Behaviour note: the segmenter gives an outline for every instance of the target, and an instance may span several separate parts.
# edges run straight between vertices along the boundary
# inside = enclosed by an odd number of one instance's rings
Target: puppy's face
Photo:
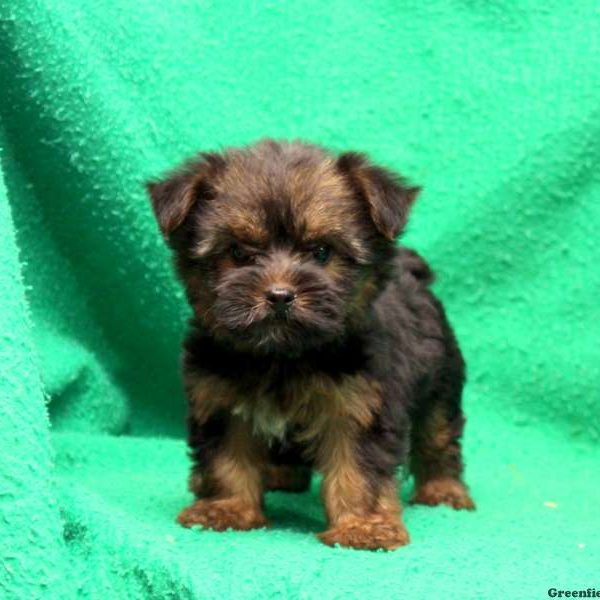
[[[178,269],[197,317],[212,334],[242,351],[295,355],[344,335],[348,328],[359,326],[382,281],[392,254],[393,240],[402,228],[417,189],[405,187],[400,179],[385,170],[370,165],[363,156],[349,153],[336,158],[317,146],[266,141],[249,148],[202,156],[165,180],[149,186],[157,219],[176,256]]]

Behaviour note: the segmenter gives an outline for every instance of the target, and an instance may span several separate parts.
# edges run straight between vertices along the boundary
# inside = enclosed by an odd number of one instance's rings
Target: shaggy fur
[[[370,549],[394,549],[409,542],[402,520],[396,478],[398,466],[408,465],[416,477],[415,502],[432,505],[443,503],[458,508],[475,507],[462,480],[461,436],[465,419],[460,408],[465,369],[460,351],[441,305],[428,288],[434,277],[426,264],[414,251],[394,245],[418,192],[393,173],[371,164],[362,154],[348,153],[337,156],[315,145],[265,140],[251,147],[201,155],[162,181],[148,185],[159,227],[174,251],[176,266],[194,313],[184,350],[183,371],[189,404],[188,427],[193,463],[190,486],[198,500],[178,516],[184,527],[198,524],[218,530],[232,528],[241,530],[264,526],[263,493],[266,489],[305,490],[313,469],[323,473],[322,494],[329,526],[319,537],[324,543]]]

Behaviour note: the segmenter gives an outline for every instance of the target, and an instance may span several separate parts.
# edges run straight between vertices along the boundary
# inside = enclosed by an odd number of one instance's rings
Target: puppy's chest
[[[283,440],[290,429],[294,424],[290,414],[286,411],[281,409],[273,399],[257,398],[249,398],[235,404],[232,409],[232,413],[250,424],[252,428],[253,433],[262,437],[269,441],[278,440]]]
[[[254,433],[269,440],[282,440],[291,429],[305,424],[314,413],[318,406],[324,407],[326,400],[320,387],[310,378],[303,380],[291,378],[287,381],[274,381],[267,378],[251,389],[235,398],[230,412],[251,424]]]
[[[317,437],[339,422],[349,420],[367,426],[381,406],[381,389],[377,382],[364,375],[347,375],[337,378],[319,374],[289,380],[277,386],[259,386],[255,391],[237,399],[231,410],[233,414],[242,418],[250,424],[254,433],[270,441],[283,440],[292,431],[306,440]]]

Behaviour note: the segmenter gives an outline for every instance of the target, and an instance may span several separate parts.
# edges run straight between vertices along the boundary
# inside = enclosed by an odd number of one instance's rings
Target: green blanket
[[[5,0],[0,7],[0,588],[1,598],[544,598],[548,589],[600,588],[600,52],[600,16],[596,0],[534,2],[493,0],[252,2],[93,0]],[[339,149],[361,149],[425,187],[404,240],[428,258],[438,273],[437,289],[455,326],[468,361],[466,473],[479,509],[473,514],[409,506],[404,514],[413,544],[390,554],[326,548],[312,536],[325,525],[317,487],[297,497],[274,492],[266,498],[272,529],[244,533],[183,530],[173,522],[177,512],[190,498],[185,486],[187,459],[182,439],[184,406],[178,375],[178,349],[188,312],[141,184],[198,150],[248,142],[265,135],[309,139]]]

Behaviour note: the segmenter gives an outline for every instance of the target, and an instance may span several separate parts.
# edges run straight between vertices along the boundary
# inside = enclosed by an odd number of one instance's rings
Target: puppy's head
[[[401,232],[418,189],[407,187],[401,178],[369,162],[362,154],[348,153],[336,157],[319,147],[296,142],[283,143],[266,140],[251,147],[201,155],[162,181],[148,184],[157,223],[175,253],[178,270],[197,318],[215,336],[244,351],[293,355],[343,336],[350,329],[364,325],[369,306],[388,275],[396,236]]]

